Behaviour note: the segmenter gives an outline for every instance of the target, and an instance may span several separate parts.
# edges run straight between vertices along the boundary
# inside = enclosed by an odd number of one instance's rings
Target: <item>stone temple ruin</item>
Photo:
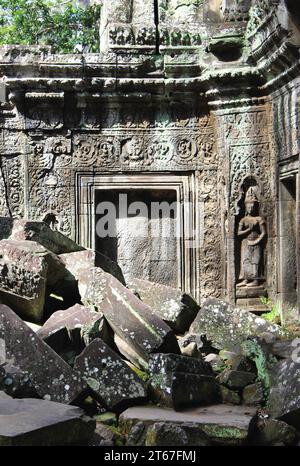
[[[126,442],[130,445],[191,445],[256,443],[273,444],[298,444],[300,425],[300,387],[294,358],[299,320],[299,247],[298,192],[300,137],[300,10],[298,0],[103,0],[101,14],[99,54],[55,54],[46,46],[4,46],[0,48],[0,303],[0,389],[7,393],[0,396],[0,444],[46,443],[40,429],[47,426],[51,444],[89,442],[95,428],[101,443]],[[28,432],[7,433],[1,424],[1,409],[20,411],[23,405],[32,415],[32,425]],[[269,302],[277,303],[282,326],[260,318]],[[92,400],[93,417],[87,423],[79,408],[66,405],[73,403],[86,409],[87,396]],[[55,429],[54,419],[75,424],[72,432]],[[47,418],[48,407],[42,403],[54,403],[51,429]],[[176,411],[196,404],[197,416],[186,410],[177,417]],[[204,405],[211,405],[214,422],[206,420]],[[98,233],[105,223],[113,234],[105,236]],[[114,216],[107,218],[108,205],[113,207]],[[262,423],[258,408],[267,412]],[[120,199],[127,200],[124,215]],[[109,422],[118,426],[109,434]],[[51,371],[44,371],[51,359]]]

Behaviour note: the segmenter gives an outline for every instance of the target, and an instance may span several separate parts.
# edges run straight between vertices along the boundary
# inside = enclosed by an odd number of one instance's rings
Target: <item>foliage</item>
[[[84,47],[93,53],[99,51],[99,29],[100,5],[94,5],[87,7],[81,6],[78,1],[69,0],[62,2],[55,0],[0,0],[0,45],[10,44],[27,45],[48,45],[52,46],[55,52],[69,53],[75,51],[76,47]]]
[[[265,297],[261,297],[261,301],[269,310],[269,312],[262,314],[261,317],[268,321],[273,322],[271,323],[281,324],[281,317],[280,306],[278,303],[274,303],[269,299]]]

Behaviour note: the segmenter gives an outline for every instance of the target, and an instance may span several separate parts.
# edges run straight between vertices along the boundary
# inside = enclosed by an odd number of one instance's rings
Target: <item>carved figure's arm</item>
[[[251,246],[254,246],[259,244],[263,239],[266,235],[266,227],[264,222],[260,224],[260,233],[259,237],[255,240],[250,241],[247,243]]]

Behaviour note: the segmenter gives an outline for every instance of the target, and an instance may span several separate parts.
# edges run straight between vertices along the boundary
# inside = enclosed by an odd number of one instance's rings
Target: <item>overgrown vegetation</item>
[[[280,306],[278,303],[274,303],[273,301],[268,298],[264,297],[261,297],[261,301],[269,310],[269,312],[262,314],[261,317],[270,322],[275,323],[280,325],[281,323],[281,317]]]
[[[0,0],[0,45],[10,44],[27,45],[47,45],[52,46],[55,52],[64,53],[70,53],[83,50],[93,52],[99,52],[99,31],[100,5],[93,5],[86,7],[81,6],[79,2],[75,0],[60,1],[56,0]]]

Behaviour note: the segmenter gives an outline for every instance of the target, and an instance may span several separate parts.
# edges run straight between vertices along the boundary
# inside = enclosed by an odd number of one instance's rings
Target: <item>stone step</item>
[[[239,445],[247,443],[250,424],[257,411],[255,407],[241,406],[235,406],[220,404],[203,407],[199,407],[179,412],[172,410],[149,405],[145,406],[130,408],[123,412],[120,418],[120,423],[121,429],[127,439],[127,445],[145,445],[150,446],[161,445]]]

